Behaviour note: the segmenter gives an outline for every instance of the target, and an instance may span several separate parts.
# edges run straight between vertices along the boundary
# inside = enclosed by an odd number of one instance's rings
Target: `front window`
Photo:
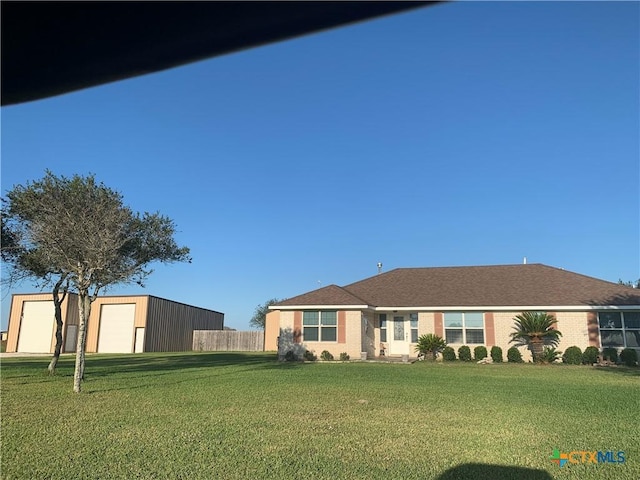
[[[598,315],[601,343],[603,347],[640,347],[640,312],[599,312]]]
[[[411,343],[417,343],[418,339],[418,314],[416,313],[411,313],[410,316],[411,341]]]
[[[445,338],[447,343],[460,344],[484,344],[484,325],[482,312],[448,312],[444,314]]]
[[[385,314],[380,314],[379,318],[380,320],[380,341],[383,342],[387,342],[387,315]]]
[[[303,340],[308,342],[312,341],[335,342],[337,339],[337,311],[305,311],[303,314]]]

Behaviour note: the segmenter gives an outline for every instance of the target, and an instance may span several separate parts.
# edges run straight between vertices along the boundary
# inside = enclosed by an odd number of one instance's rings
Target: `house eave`
[[[436,311],[440,312],[449,311],[504,311],[508,312],[517,311],[586,311],[609,310],[640,310],[640,305],[531,305],[493,306],[489,305],[479,306],[396,306],[381,306],[377,307],[369,305],[333,305],[307,304],[305,305],[294,305],[280,306],[274,305],[267,307],[270,310],[365,310],[379,312],[385,312],[394,311],[403,312],[426,311]]]
[[[514,311],[584,311],[607,310],[633,310],[640,309],[640,305],[544,305],[528,305],[524,306],[414,306],[408,307],[386,306],[374,307],[373,310],[377,312],[400,311],[483,311],[505,311],[509,312]]]
[[[269,306],[269,310],[374,310],[374,307],[367,305],[294,305],[280,306],[275,305]]]

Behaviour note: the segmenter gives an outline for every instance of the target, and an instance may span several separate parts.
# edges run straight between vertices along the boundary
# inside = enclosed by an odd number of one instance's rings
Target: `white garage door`
[[[53,333],[55,324],[55,311],[53,301],[28,301],[23,303],[23,312],[20,328],[17,352],[36,353],[50,353]]]
[[[134,324],[135,304],[114,304],[112,305],[102,305],[100,315],[100,324],[98,344],[98,352],[103,353],[132,353],[134,345]]]

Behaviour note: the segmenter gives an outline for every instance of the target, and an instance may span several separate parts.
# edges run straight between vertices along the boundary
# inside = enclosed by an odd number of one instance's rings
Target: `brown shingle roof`
[[[331,285],[297,296],[286,300],[279,303],[280,306],[300,305],[368,305],[365,301],[342,288],[336,285]]]
[[[541,264],[420,268],[400,268],[359,281],[341,288],[334,285],[287,300],[279,305],[367,305],[389,307],[419,307],[440,306],[444,307],[499,306],[568,306],[611,305],[640,305],[640,292],[632,288]]]

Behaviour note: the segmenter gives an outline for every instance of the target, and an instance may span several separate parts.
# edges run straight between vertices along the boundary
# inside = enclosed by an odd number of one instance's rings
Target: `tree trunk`
[[[56,343],[54,353],[48,368],[49,375],[55,375],[55,371],[60,355],[62,348],[62,332],[63,326],[61,305],[66,295],[66,290],[61,298],[59,294],[59,289],[64,279],[62,279],[54,285],[53,294],[53,298],[55,310],[56,331],[55,333]]]
[[[90,315],[91,303],[88,292],[89,291],[83,290],[78,291],[79,309],[79,320],[75,367],[74,378],[74,385],[73,389],[75,393],[81,393],[81,383],[84,378],[85,352],[87,323]]]
[[[540,362],[542,358],[544,347],[542,339],[538,338],[531,338],[530,343],[530,348],[532,355],[534,364]]]

